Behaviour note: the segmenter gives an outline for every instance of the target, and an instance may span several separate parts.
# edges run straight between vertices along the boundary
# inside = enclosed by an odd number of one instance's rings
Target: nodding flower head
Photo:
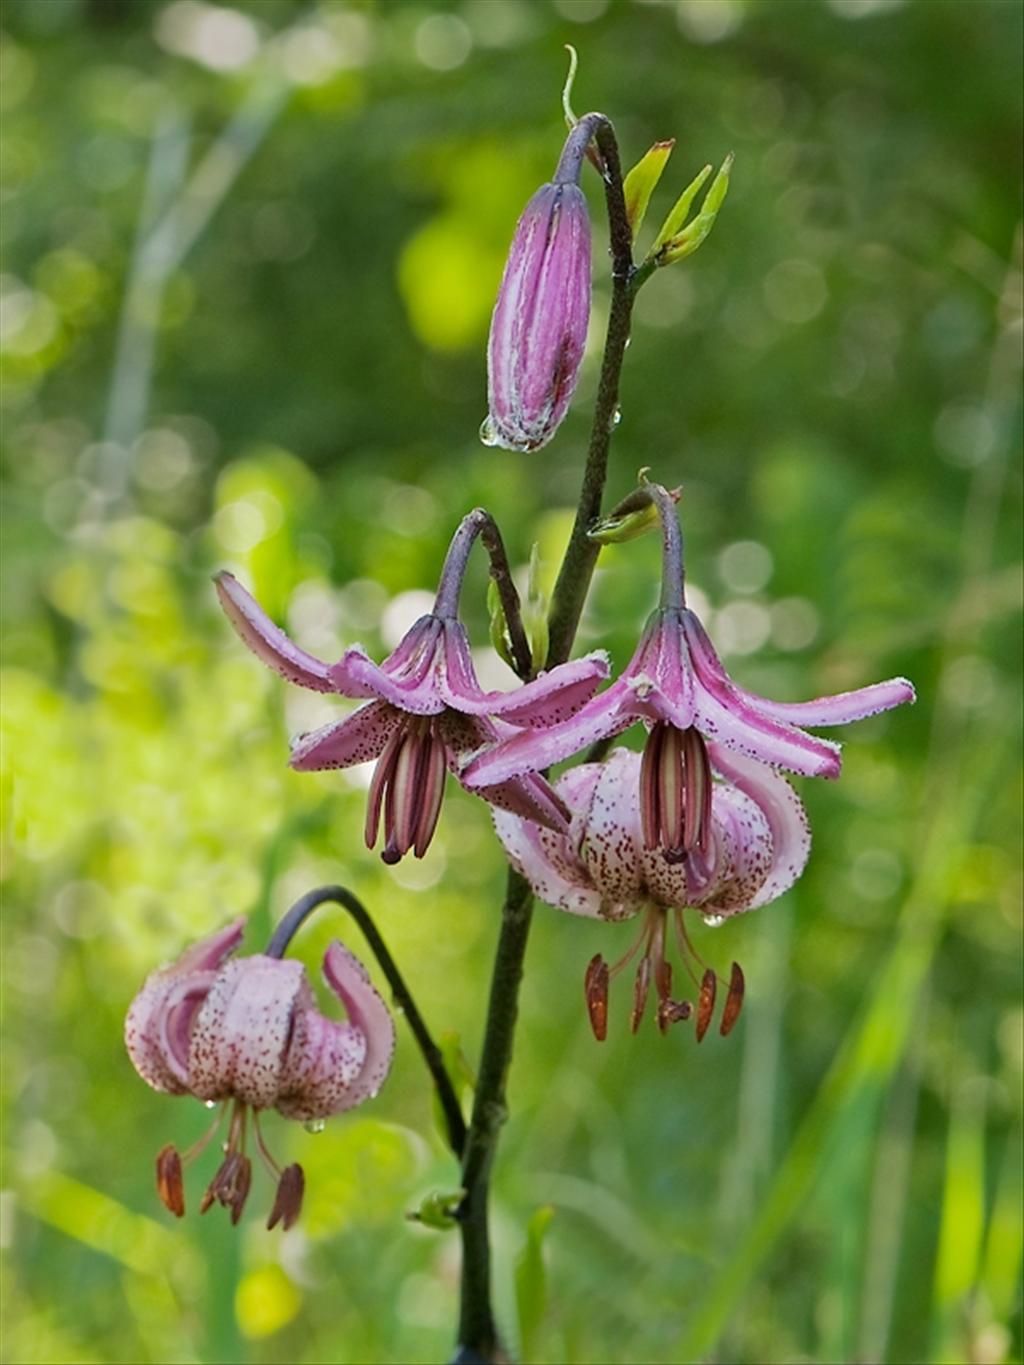
[[[198,1155],[230,1115],[224,1157],[200,1204],[203,1213],[216,1201],[229,1208],[233,1223],[240,1218],[251,1184],[251,1162],[247,1149],[250,1125],[255,1146],[278,1185],[268,1225],[290,1227],[299,1216],[304,1186],[302,1168],[294,1164],[281,1169],[266,1147],[258,1116],[271,1107],[286,1117],[316,1123],[376,1095],[389,1071],[395,1039],[392,1017],[361,963],[337,941],[328,946],[323,965],[325,980],[347,1010],[347,1022],[332,1020],[319,1013],[302,963],[261,954],[232,958],[243,937],[243,918],[188,949],[175,963],[152,972],[130,1007],[125,1024],[126,1049],[139,1075],[156,1090],[176,1095],[189,1094],[220,1110],[214,1125],[185,1155],[168,1145],[157,1156],[157,1188],[166,1207],[179,1216],[184,1213],[183,1167]]]
[[[507,693],[482,691],[476,676],[466,632],[455,613],[469,549],[489,517],[479,509],[465,517],[454,537],[442,573],[434,611],[418,620],[382,665],[374,664],[359,645],[348,648],[338,662],[330,666],[296,647],[231,575],[223,572],[216,580],[221,604],[241,638],[267,664],[293,683],[315,690],[368,701],[349,716],[299,738],[291,751],[290,766],[301,771],[344,767],[375,759],[364,834],[367,846],[373,848],[382,819],[384,827],[383,861],[393,864],[410,851],[421,858],[431,842],[439,817],[447,771],[459,776],[469,754],[515,733],[515,728],[551,725],[569,717],[591,697],[608,670],[604,655],[596,654],[562,665]],[[545,779],[533,772],[473,787],[488,802],[553,828],[566,827],[566,812]]]
[[[789,784],[768,767],[712,744],[694,763],[690,778],[655,795],[661,818],[674,822],[669,851],[650,842],[636,795],[647,759],[629,750],[617,748],[605,762],[584,764],[568,771],[555,785],[572,815],[569,835],[555,833],[502,812],[495,812],[495,825],[509,858],[543,901],[571,913],[613,921],[643,915],[641,936],[618,963],[609,968],[600,955],[588,966],[584,989],[592,1024],[599,1039],[605,1037],[609,981],[643,950],[635,983],[632,1028],[637,1031],[652,980],[658,997],[656,1017],[661,1030],[693,1013],[693,1003],[672,996],[672,969],[665,956],[666,930],[672,922],[685,964],[698,990],[697,1038],[703,1038],[714,1008],[716,979],[709,968],[697,982],[692,963],[700,962],[687,934],[682,912],[692,907],[712,922],[767,904],[783,893],[802,873],[810,849],[810,834],[802,806]],[[737,1018],[743,992],[742,972],[734,966],[721,1029],[727,1033]]]
[[[586,341],[590,308],[591,239],[587,204],[579,183],[582,161],[593,134],[594,118],[590,115],[578,122],[569,135],[553,181],[538,188],[517,223],[493,313],[488,348],[488,415],[481,429],[482,441],[516,451],[535,451],[549,442],[566,414],[577,381]]]
[[[914,700],[914,688],[905,678],[896,678],[856,690],[801,703],[779,703],[744,690],[729,677],[697,615],[684,604],[682,543],[672,495],[653,483],[648,486],[661,514],[664,550],[661,603],[645,627],[633,658],[615,682],[565,721],[541,731],[516,734],[470,761],[462,776],[469,787],[502,781],[510,772],[538,771],[640,721],[649,729],[637,793],[647,845],[681,852],[706,835],[707,808],[695,795],[684,827],[673,793],[684,781],[695,792],[707,792],[705,746],[714,744],[720,752],[809,776],[839,777],[840,746],[807,733],[802,725],[842,725]]]

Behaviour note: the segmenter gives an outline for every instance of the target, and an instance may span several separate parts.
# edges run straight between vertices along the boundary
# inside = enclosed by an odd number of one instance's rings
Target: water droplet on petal
[[[491,416],[489,414],[482,423],[479,432],[479,437],[484,446],[493,447],[500,444],[500,437],[496,426]]]
[[[312,1134],[318,1134],[324,1131],[326,1126],[326,1122],[324,1118],[312,1118],[304,1122],[303,1126],[306,1132]]]
[[[725,923],[726,917],[721,915],[705,915],[702,920],[707,927],[719,927]]]

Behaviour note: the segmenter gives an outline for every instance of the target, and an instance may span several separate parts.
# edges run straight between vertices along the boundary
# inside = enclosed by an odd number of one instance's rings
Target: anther
[[[177,1150],[172,1144],[167,1144],[158,1154],[156,1161],[157,1189],[160,1199],[168,1210],[178,1217],[184,1216],[185,1208],[181,1158]]]
[[[606,1040],[609,985],[609,968],[601,954],[596,954],[588,965],[585,975],[585,996],[590,1023],[596,1039],[602,1041]]]
[[[704,972],[701,984],[697,1010],[696,1039],[698,1043],[702,1041],[710,1024],[714,1008],[716,995],[716,975],[712,969],[708,967]]]
[[[289,1230],[298,1219],[301,1209],[304,1192],[304,1174],[299,1164],[292,1164],[285,1168],[278,1183],[273,1206],[266,1225],[268,1230],[272,1229],[281,1221],[284,1231]]]
[[[730,983],[720,1026],[720,1034],[725,1037],[731,1030],[739,1017],[744,999],[745,983],[743,972],[738,963],[733,962],[731,968]]]

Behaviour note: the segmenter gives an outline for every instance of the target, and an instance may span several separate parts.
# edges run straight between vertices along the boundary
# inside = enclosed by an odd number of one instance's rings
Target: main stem
[[[501,1128],[507,1115],[506,1082],[512,1057],[519,991],[532,917],[533,899],[529,885],[520,874],[510,869],[493,971],[482,1054],[462,1169],[463,1200],[459,1210],[463,1250],[458,1363],[506,1360],[491,1306],[488,1212],[489,1179]],[[588,115],[580,124],[593,120],[594,136],[603,166],[613,262],[612,302],[595,413],[575,521],[553,595],[547,668],[568,660],[600,547],[587,538],[587,532],[600,515],[611,435],[617,421],[619,382],[635,292],[630,228],[626,213],[618,151],[612,125],[603,115]]]

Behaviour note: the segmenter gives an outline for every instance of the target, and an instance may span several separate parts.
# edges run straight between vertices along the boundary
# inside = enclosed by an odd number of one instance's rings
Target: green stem
[[[512,1058],[519,992],[532,917],[533,897],[528,882],[514,870],[509,872],[492,978],[482,1054],[462,1167],[463,1200],[459,1212],[463,1251],[458,1363],[506,1360],[491,1305],[488,1211],[489,1181],[501,1129],[507,1116],[506,1083]],[[610,442],[618,404],[619,378],[628,337],[633,298],[631,234],[626,214],[618,150],[611,123],[601,115],[589,115],[603,166],[613,261],[612,304],[596,408],[575,523],[555,589],[550,617],[549,668],[569,657],[599,548],[585,534],[600,514]]]
[[[393,998],[409,1025],[433,1080],[438,1099],[445,1116],[450,1147],[458,1160],[464,1154],[466,1139],[466,1128],[459,1102],[439,1049],[435,1043],[403,978],[369,912],[354,894],[341,885],[330,885],[308,892],[297,901],[280,921],[266,950],[266,956],[281,958],[301,924],[321,905],[330,901],[344,908],[356,921],[391,988]]]

